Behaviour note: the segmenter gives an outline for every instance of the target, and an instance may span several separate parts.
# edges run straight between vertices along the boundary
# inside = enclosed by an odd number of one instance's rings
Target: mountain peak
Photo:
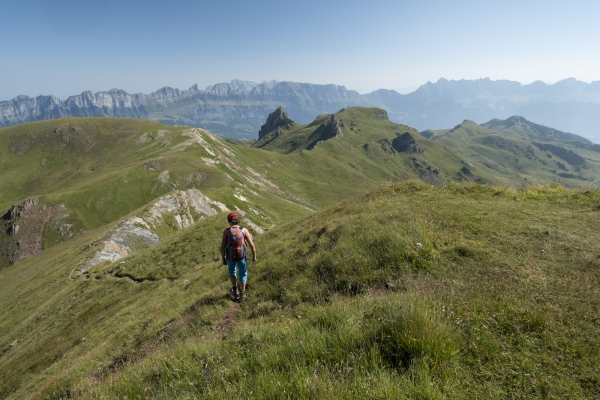
[[[270,113],[265,124],[261,128],[259,132],[259,140],[267,134],[275,129],[287,124],[294,123],[288,116],[284,110],[281,106],[271,113]]]
[[[578,135],[562,131],[529,121],[521,116],[515,115],[505,120],[494,119],[480,125],[492,130],[497,131],[509,129],[517,132],[531,139],[541,139],[567,141],[575,141],[585,143],[592,143],[588,140]]]

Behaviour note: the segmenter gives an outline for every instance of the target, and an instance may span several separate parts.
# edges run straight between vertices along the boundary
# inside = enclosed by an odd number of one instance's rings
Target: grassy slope
[[[278,222],[282,215],[297,217],[320,206],[319,200],[324,196],[310,199],[313,205],[307,209],[302,200],[289,193],[297,190],[280,185],[275,192],[268,177],[262,177],[262,171],[255,176],[247,171],[260,165],[261,151],[232,145],[209,133],[201,133],[204,143],[192,143],[187,127],[170,127],[154,122],[122,119],[94,118],[70,118],[21,125],[0,130],[0,205],[5,211],[11,205],[32,196],[38,196],[43,204],[64,204],[70,212],[67,222],[73,224],[77,232],[95,229],[118,219],[176,188],[184,189],[195,187],[233,209],[238,208],[251,214],[254,222],[266,227]],[[44,248],[48,248],[64,239],[53,230],[45,229],[44,234]],[[10,239],[3,231],[0,235],[0,245]],[[232,165],[221,160],[241,160]],[[238,148],[243,150],[244,154],[238,154]],[[250,183],[258,178],[257,184]]]
[[[569,142],[553,141],[540,138],[533,140],[530,133],[516,126],[498,132],[490,130],[471,121],[465,121],[453,129],[438,132],[434,140],[453,150],[471,164],[486,181],[505,185],[540,184],[546,184],[552,182],[559,182],[568,187],[585,187],[594,186],[590,182],[600,177],[600,154],[590,149],[578,148]],[[587,166],[580,168],[570,165],[565,161],[556,156],[549,157],[550,153],[532,145],[532,141],[551,144],[571,150],[585,158]],[[560,172],[583,177],[584,179],[561,177]],[[557,161],[566,166],[566,170],[562,170],[558,165]]]
[[[1,270],[0,342],[0,394],[11,397],[59,398],[65,396],[108,398],[286,397],[303,398],[443,398],[591,398],[600,391],[600,381],[596,368],[600,360],[600,332],[598,321],[600,265],[597,251],[600,191],[566,190],[559,187],[532,187],[519,191],[481,186],[450,185],[436,188],[420,183],[407,183],[379,189],[256,237],[260,262],[250,268],[249,301],[241,307],[226,300],[228,286],[224,267],[213,261],[224,216],[220,215],[181,232],[157,246],[129,257],[124,264],[103,264],[86,279],[67,280],[69,270],[85,256],[60,244],[44,254],[24,261],[18,269]]]
[[[212,218],[126,260],[125,264],[99,266],[73,282],[66,277],[96,250],[92,245],[111,227],[102,225],[122,216],[145,200],[161,171],[170,170],[169,180],[181,185],[190,175],[200,171],[203,192],[231,208],[240,207],[262,226],[305,217],[312,210],[335,203],[386,181],[396,181],[420,175],[409,155],[387,153],[375,145],[365,152],[362,145],[396,137],[396,129],[411,130],[383,120],[368,121],[368,109],[351,108],[346,111],[344,137],[324,141],[310,151],[299,149],[288,154],[228,144],[211,135],[203,136],[219,161],[208,167],[201,159],[213,157],[199,144],[172,152],[169,146],[180,139],[167,137],[151,142],[127,164],[115,163],[95,176],[85,158],[72,167],[68,189],[59,178],[54,179],[60,190],[45,196],[53,201],[73,199],[88,227],[93,230],[0,273],[0,374],[3,378],[0,395],[58,397],[71,393],[102,397],[143,396],[148,393],[195,397],[207,393],[226,398],[239,390],[273,396],[283,390],[270,384],[276,380],[295,393],[309,396],[363,397],[368,394],[470,397],[470,392],[489,397],[515,393],[524,396],[570,390],[572,395],[584,397],[598,388],[598,379],[589,366],[598,361],[598,350],[577,333],[581,328],[594,333],[594,320],[586,319],[584,309],[597,307],[597,264],[593,255],[594,231],[579,233],[597,220],[598,194],[549,188],[518,193],[475,186],[432,189],[423,185],[392,187],[301,221],[300,226],[278,227],[258,240],[261,262],[252,272],[250,304],[239,309],[226,300],[227,284],[223,268],[214,262],[223,216]],[[464,164],[451,151],[415,134],[427,157],[446,173],[445,179]],[[565,361],[561,345],[588,356],[582,360],[567,359],[572,370],[556,371],[548,366]],[[538,250],[526,246],[543,242],[554,258],[547,265],[534,261]],[[133,192],[141,198],[106,218],[101,214]],[[578,296],[589,300],[581,304],[565,288],[584,283]],[[554,322],[550,314],[570,308],[578,312]],[[483,284],[495,285],[507,292],[505,297],[482,290]],[[418,326],[384,324],[389,321],[419,320]],[[532,232],[531,225],[551,228],[548,235]],[[534,304],[526,301],[530,288],[538,290]],[[412,304],[414,308],[396,310],[398,302]],[[302,354],[311,350],[301,343],[315,343],[311,357]],[[413,248],[417,240],[424,244],[424,252]],[[476,332],[497,326],[483,337]],[[484,348],[473,338],[487,338]],[[482,166],[468,167],[481,176]],[[568,270],[568,264],[581,265],[575,272]],[[540,295],[549,300],[538,307]],[[392,222],[386,225],[379,210]],[[5,152],[12,142],[2,141]],[[519,256],[506,255],[517,248]],[[508,376],[506,370],[523,374]]]
[[[160,153],[167,146],[171,144],[172,133],[164,140],[156,142],[150,139],[144,146],[135,140],[144,133],[155,134],[160,130],[168,128],[170,132],[182,132],[184,128],[167,126],[158,123],[128,119],[120,120],[101,118],[88,118],[84,119],[68,118],[63,119],[25,124],[0,130],[0,147],[2,154],[0,183],[1,191],[0,205],[3,209],[28,196],[63,190],[83,182],[101,180],[105,174],[121,170],[126,170],[125,166]]]
[[[307,165],[312,176],[318,177],[319,181],[332,181],[335,175],[346,175],[345,182],[364,187],[371,187],[374,182],[394,182],[414,178],[421,178],[439,183],[447,183],[458,179],[457,173],[463,165],[460,158],[453,152],[421,136],[412,128],[371,116],[384,111],[376,108],[350,107],[335,113],[335,117],[345,125],[342,129],[344,136],[318,142],[322,131],[321,124],[330,124],[330,115],[320,115],[313,123],[306,125],[295,124],[283,129],[279,138],[270,134],[252,145],[271,151],[289,154],[291,158],[312,155],[317,161],[311,160]],[[419,146],[426,151],[422,154],[386,152],[379,141],[386,139],[390,142],[405,131],[411,133]],[[426,170],[422,158],[442,171],[442,175],[433,177],[430,171]],[[329,170],[330,163],[336,163],[333,176]],[[474,170],[474,177],[478,173]]]

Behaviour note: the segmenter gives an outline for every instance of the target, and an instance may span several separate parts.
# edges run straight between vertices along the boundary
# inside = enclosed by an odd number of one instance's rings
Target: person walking
[[[231,293],[231,299],[242,302],[246,300],[247,267],[246,259],[246,250],[248,245],[252,252],[252,262],[257,263],[256,253],[256,249],[249,231],[245,228],[239,226],[240,219],[237,213],[231,212],[227,218],[230,227],[224,230],[220,250],[223,264],[228,266],[228,272],[232,286]]]

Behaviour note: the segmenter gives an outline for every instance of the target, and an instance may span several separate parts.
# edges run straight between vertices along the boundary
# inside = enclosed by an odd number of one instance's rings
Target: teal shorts
[[[234,261],[227,260],[228,271],[230,276],[236,276],[236,266],[237,268],[237,277],[239,282],[247,282],[247,266],[246,259]]]

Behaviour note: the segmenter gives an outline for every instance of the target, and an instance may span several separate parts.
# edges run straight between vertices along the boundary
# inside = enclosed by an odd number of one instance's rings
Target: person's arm
[[[226,251],[226,241],[225,232],[222,238],[222,241],[220,249],[220,252],[223,264],[226,264],[226,255],[225,257]]]
[[[251,236],[250,232],[246,229],[244,228],[246,232],[245,233],[245,238],[248,245],[252,251],[253,255],[252,261],[254,262],[252,263],[256,263],[257,261],[256,249]]]

